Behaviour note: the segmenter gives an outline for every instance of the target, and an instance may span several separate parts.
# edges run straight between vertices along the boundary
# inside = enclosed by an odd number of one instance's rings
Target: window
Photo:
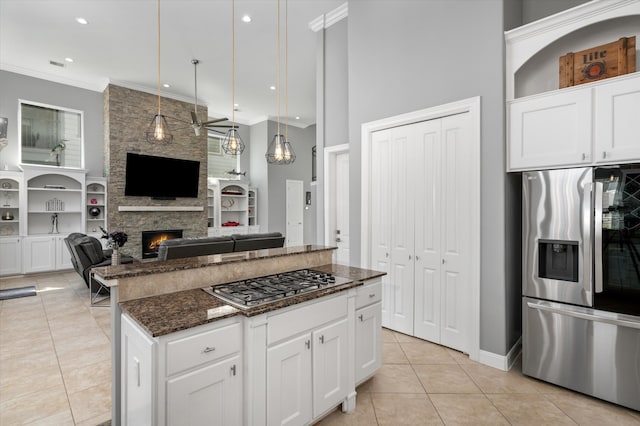
[[[83,149],[84,145],[83,130],[83,112],[79,111],[42,104],[34,103],[20,100],[19,119],[21,125],[18,132],[21,143],[21,163],[48,165],[60,167],[83,168]]]
[[[223,137],[213,134],[213,132],[208,132],[208,177],[216,178],[235,179],[239,179],[240,176],[226,173],[233,170],[237,172],[240,170],[240,164],[239,160],[240,156],[234,156],[226,154],[223,151],[221,145]]]

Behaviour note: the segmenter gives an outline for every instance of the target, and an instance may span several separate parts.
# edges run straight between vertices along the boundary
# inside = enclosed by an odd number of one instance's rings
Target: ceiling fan
[[[200,131],[203,127],[220,134],[224,134],[225,133],[214,128],[238,128],[237,126],[225,125],[220,125],[215,123],[226,121],[229,119],[225,118],[227,117],[210,120],[204,122],[200,122],[198,117],[197,106],[197,66],[199,63],[199,59],[192,59],[191,62],[194,66],[194,78],[195,88],[194,109],[191,113],[191,126],[194,131],[196,136],[200,136]]]

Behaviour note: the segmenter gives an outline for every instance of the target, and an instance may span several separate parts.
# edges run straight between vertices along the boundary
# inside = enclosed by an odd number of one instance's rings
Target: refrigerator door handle
[[[603,275],[602,268],[603,264],[602,243],[602,211],[603,185],[600,181],[593,184],[594,190],[594,238],[593,242],[594,248],[594,271],[595,293],[603,293]]]
[[[594,183],[589,182],[584,185],[582,204],[582,231],[584,259],[583,266],[583,290],[588,295],[588,299],[592,301],[591,291],[593,287],[592,267],[593,263],[592,248],[592,238],[591,238],[593,223],[592,217],[593,207],[593,189]],[[588,303],[592,307],[592,302]]]
[[[617,318],[585,312],[585,309],[580,310],[577,308],[565,305],[559,306],[550,302],[539,301],[535,302],[528,301],[526,305],[530,308],[557,314],[569,316],[590,321],[598,322],[631,328],[640,329],[640,322],[628,316],[624,318],[620,318],[620,315],[616,315]]]

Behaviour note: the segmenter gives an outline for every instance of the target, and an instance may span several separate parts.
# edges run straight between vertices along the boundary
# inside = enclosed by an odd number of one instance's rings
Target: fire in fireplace
[[[158,256],[158,249],[161,241],[178,238],[182,238],[183,232],[182,230],[154,230],[152,231],[142,231],[142,258],[153,258]]]

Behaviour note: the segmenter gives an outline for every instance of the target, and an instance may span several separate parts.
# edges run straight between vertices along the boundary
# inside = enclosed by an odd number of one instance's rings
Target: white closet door
[[[391,289],[392,293],[391,320],[393,329],[413,336],[414,308],[414,204],[416,180],[411,165],[414,153],[411,151],[415,144],[414,128],[410,126],[403,126],[392,129],[392,135],[390,155],[389,159],[392,172],[390,177],[391,239]]]
[[[440,342],[441,318],[441,295],[440,291],[441,281],[441,231],[440,220],[442,208],[441,196],[441,119],[415,124],[416,143],[413,152],[416,184],[414,185],[415,201],[415,319],[414,328],[415,336],[434,342]]]
[[[441,306],[443,310],[441,317],[441,344],[468,353],[468,345],[470,314],[470,265],[471,261],[470,232],[470,218],[479,212],[469,211],[469,201],[471,197],[471,159],[470,114],[466,113],[442,118],[442,185],[441,246],[442,264],[441,283]]]
[[[370,264],[372,269],[388,273],[382,277],[382,325],[391,329],[391,308],[393,301],[390,283],[391,279],[390,256],[390,234],[391,228],[389,194],[390,170],[389,161],[391,137],[391,130],[385,130],[372,133],[371,150],[371,168],[374,172],[371,181],[371,260]]]

